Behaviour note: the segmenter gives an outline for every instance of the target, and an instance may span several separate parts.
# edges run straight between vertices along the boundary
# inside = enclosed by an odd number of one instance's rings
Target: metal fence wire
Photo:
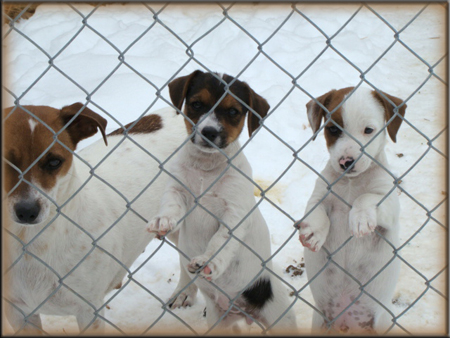
[[[265,205],[279,215],[266,220],[272,233],[277,227],[270,224],[280,217],[285,218],[290,228],[272,248],[272,253],[268,260],[261,259],[261,271],[249,282],[250,287],[265,270],[281,281],[291,302],[280,318],[293,308],[303,334],[308,334],[313,311],[320,313],[331,333],[336,333],[331,326],[363,295],[369,296],[390,314],[391,324],[385,333],[413,334],[419,330],[444,332],[447,315],[447,267],[445,247],[447,243],[447,198],[445,173],[447,162],[446,140],[448,129],[445,110],[447,52],[442,48],[441,55],[429,55],[411,45],[405,36],[420,20],[420,30],[426,30],[433,11],[447,13],[447,2],[439,2],[424,4],[391,4],[351,3],[346,21],[337,29],[332,30],[316,17],[331,4],[281,3],[273,5],[283,9],[283,18],[264,39],[255,36],[254,30],[239,19],[240,6],[263,7],[270,13],[270,4],[217,3],[205,5],[208,11],[220,14],[220,18],[194,40],[188,42],[165,15],[184,6],[188,8],[193,4],[153,3],[147,2],[139,4],[149,20],[141,34],[130,39],[127,47],[116,45],[107,32],[90,23],[103,9],[120,7],[119,12],[126,13],[128,4],[92,4],[80,10],[79,4],[69,2],[65,6],[78,15],[80,25],[57,51],[44,48],[49,45],[28,36],[22,17],[33,4],[25,4],[13,17],[4,12],[3,39],[5,48],[14,48],[14,39],[25,39],[30,49],[49,64],[29,78],[27,88],[18,90],[5,79],[2,93],[13,100],[13,109],[3,116],[3,125],[20,107],[54,134],[53,141],[24,171],[3,155],[3,165],[14,169],[20,180],[10,191],[3,190],[3,204],[22,183],[30,186],[46,197],[57,210],[56,217],[47,220],[31,240],[26,241],[9,227],[7,218],[3,219],[4,256],[10,246],[21,246],[23,252],[3,268],[4,279],[24,260],[30,260],[44,267],[59,280],[48,296],[29,312],[23,309],[17,299],[12,299],[6,287],[2,294],[3,304],[8,305],[23,315],[24,323],[15,334],[25,333],[25,327],[33,327],[45,334],[59,334],[47,320],[41,329],[34,319],[47,302],[60,290],[66,290],[86,304],[93,317],[81,331],[86,331],[100,319],[105,322],[110,334],[156,334],[163,330],[159,324],[170,325],[176,320],[179,332],[198,335],[208,334],[230,311],[240,311],[253,322],[252,331],[266,333],[270,327],[266,327],[234,302],[240,295],[227,295],[231,305],[213,327],[206,327],[203,309],[171,309],[168,297],[159,293],[161,287],[143,282],[138,275],[167,248],[177,261],[177,254],[190,258],[167,238],[155,239],[133,265],[122,262],[101,245],[101,240],[130,212],[147,221],[133,203],[151,187],[158,176],[166,174],[177,180],[167,168],[167,163],[190,140],[188,135],[168,159],[162,160],[137,142],[130,130],[134,123],[128,126],[97,100],[98,94],[119,68],[135,75],[154,90],[156,97],[138,117],[136,123],[160,104],[172,107],[184,115],[167,96],[167,85],[176,78],[188,74],[190,67],[209,72],[217,71],[215,61],[195,52],[202,40],[213,37],[222,25],[229,24],[252,41],[251,57],[243,67],[226,73],[253,86],[254,82],[245,77],[257,60],[267,60],[289,83],[277,102],[269,102],[271,107],[266,117],[259,116],[260,126],[256,133],[244,141],[238,153],[231,157],[219,148],[228,161],[228,167],[236,170],[255,186],[256,204],[236,225],[227,224],[199,201],[208,193],[220,176],[199,196],[185,187],[196,201],[195,206],[187,211],[181,222],[196,208],[200,208],[229,230],[229,237],[208,262],[213,259],[229,241],[234,240],[258,256],[254,249],[235,235],[236,231],[255,209]],[[360,157],[367,156],[392,177],[392,193],[399,194],[402,207],[400,218],[401,234],[399,247],[390,243],[380,231],[375,233],[391,246],[395,258],[402,262],[402,271],[392,305],[381,303],[367,292],[367,286],[385,269],[388,264],[366,283],[361,283],[334,259],[337,253],[353,239],[352,235],[334,252],[327,251],[327,263],[316,275],[306,279],[302,257],[303,248],[298,239],[298,225],[306,217],[304,207],[312,191],[306,189],[299,194],[304,200],[296,212],[286,210],[273,193],[294,167],[301,165],[307,172],[301,180],[323,180],[329,188],[322,201],[331,194],[350,207],[348,202],[332,190],[344,175],[334,182],[330,182],[320,173],[328,156],[323,142],[315,146],[311,130],[298,130],[308,135],[305,143],[295,144],[273,127],[272,121],[283,121],[282,110],[292,93],[303,98],[296,110],[306,119],[305,103],[333,88],[327,87],[320,92],[308,86],[307,81],[317,65],[330,52],[356,73],[355,89],[366,86],[378,92],[386,91],[372,76],[388,56],[397,48],[402,48],[414,61],[420,82],[402,98],[408,107],[405,117],[400,116],[398,106],[385,128],[398,116],[403,120],[401,129],[405,134],[420,138],[421,152],[404,163],[401,168],[392,172],[364,150],[368,148],[336,123],[337,127],[359,144],[362,151]],[[74,192],[73,198],[92,180],[100,180],[111,189],[108,193],[120,195],[126,208],[112,225],[107,224],[101,236],[93,235],[63,211],[72,198],[62,203],[33,184],[27,175],[56,143],[60,145],[89,167],[91,176]],[[105,157],[95,164],[89,162],[62,142],[59,137],[87,105],[124,129],[122,141],[108,150]],[[49,72],[56,72],[83,93],[84,101],[77,114],[57,133],[46,122],[24,107],[29,94]],[[133,199],[99,175],[98,170],[126,139],[141,150],[141,156],[149,156],[159,163],[160,172]],[[89,89],[57,63],[62,55],[86,30],[109,46],[117,59],[115,67],[95,88]],[[66,219],[92,241],[92,246],[75,266],[62,274],[30,248],[60,218]],[[170,34],[185,51],[185,60],[159,84],[146,73],[142,73],[127,60],[131,49],[158,28]],[[101,250],[123,268],[126,274],[121,286],[107,295],[102,305],[98,307],[74,289],[66,280],[78,269],[94,250]],[[330,264],[342,271],[358,284],[360,293],[345,310],[333,318],[328,318],[314,304],[309,287]],[[363,65],[352,55],[346,55],[339,40],[343,31],[355,29],[354,22],[362,13],[370,13],[378,24],[389,30],[391,38],[381,53],[368,64]],[[291,155],[285,168],[265,184],[247,175],[234,165],[233,159],[243,151],[252,152],[251,146],[261,140],[260,134],[274,142],[282,144]],[[309,29],[319,33],[320,40],[314,39],[315,55],[296,68],[278,60],[288,47],[274,51],[268,46],[280,39],[280,32],[288,29],[289,22],[299,19]],[[121,298],[120,305],[113,302],[125,292],[143,294],[153,299],[153,311],[157,314],[152,320],[138,309],[142,304],[134,303],[127,297]],[[433,128],[424,131],[428,114],[413,108],[428,100],[441,102],[433,121]],[[131,319],[110,316],[108,311],[122,305],[133,313]],[[396,145],[394,156],[400,160],[408,152],[410,145],[405,141]],[[322,151],[324,160],[312,163],[308,150]],[[17,60],[8,61],[8,76],[24,64]],[[429,41],[444,44],[446,37],[443,30],[442,36],[429,35]],[[332,120],[334,111],[328,111],[325,122],[316,134],[318,139],[325,125]],[[229,94],[245,105],[228,87],[224,95]],[[167,278],[176,278],[180,271],[171,271]],[[170,290],[174,284],[159,280]],[[396,81],[388,74],[384,74],[386,81]],[[276,262],[272,270],[266,265],[270,261]],[[179,294],[196,281],[198,274]],[[315,6],[316,14],[311,16],[310,6]],[[411,6],[407,16],[402,6]],[[370,35],[365,38],[370,42],[375,36]],[[211,283],[215,288],[224,293],[217,285]]]

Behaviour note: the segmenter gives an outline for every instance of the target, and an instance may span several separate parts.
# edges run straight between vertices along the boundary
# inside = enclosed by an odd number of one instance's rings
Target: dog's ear
[[[186,76],[180,77],[175,79],[168,84],[169,92],[171,100],[174,106],[178,108],[177,113],[178,114],[182,107],[184,101],[186,97],[189,86],[193,78],[199,74],[203,74],[203,71],[197,70],[192,73]]]
[[[322,120],[326,115],[326,113],[322,107],[317,103],[321,104],[328,109],[328,106],[336,90],[334,89],[321,96],[311,100],[306,104],[307,112],[308,119],[312,129],[314,135],[320,127],[321,126]],[[315,140],[316,136],[315,134],[312,139]]]
[[[107,120],[83,105],[83,104],[78,102],[68,106],[63,107],[61,110],[61,117],[64,124],[66,124],[81,110],[80,114],[68,125],[67,130],[75,146],[77,145],[79,141],[92,136],[97,133],[97,127],[101,131],[105,144],[108,145],[105,133],[107,122]]]
[[[247,121],[248,131],[250,138],[253,133],[260,125],[260,120],[266,116],[270,108],[270,106],[266,100],[255,92],[251,88],[247,83],[236,79],[230,88],[234,95],[236,95],[242,100],[253,110],[259,115],[259,117],[250,110],[248,110]],[[225,82],[229,83],[232,82],[235,78],[229,75],[225,74],[222,77]]]
[[[266,100],[262,97],[256,93],[246,84],[249,90],[249,106],[257,113],[258,113],[260,117],[257,116],[250,111],[248,112],[247,121],[249,136],[251,136],[255,130],[259,127],[260,123],[260,119],[264,118],[267,114],[270,108],[270,106]]]
[[[383,94],[391,101],[395,104],[394,105],[388,101],[385,97],[376,91],[372,91],[374,96],[381,104],[385,110],[385,118],[386,122],[390,120],[394,115],[394,109],[402,105],[398,110],[398,114],[404,117],[406,110],[407,105],[403,104],[403,100],[399,98],[395,97],[383,92],[380,92]],[[396,142],[396,136],[401,124],[403,119],[397,115],[387,126],[387,130],[389,135],[393,142]]]

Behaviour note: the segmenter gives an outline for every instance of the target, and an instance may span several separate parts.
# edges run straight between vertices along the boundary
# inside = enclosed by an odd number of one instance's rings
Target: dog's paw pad
[[[203,270],[203,274],[204,273],[208,275],[210,275],[212,272],[211,268],[207,265]]]
[[[196,273],[210,281],[215,278],[217,278],[218,273],[214,263],[212,261],[207,264],[209,265],[205,265],[208,259],[202,257],[198,257],[191,260],[187,267],[189,272],[192,273]],[[199,271],[202,267],[203,267],[203,269]]]

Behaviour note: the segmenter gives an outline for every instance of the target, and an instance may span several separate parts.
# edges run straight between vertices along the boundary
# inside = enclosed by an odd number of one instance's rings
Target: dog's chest
[[[188,170],[185,174],[183,182],[189,191],[186,204],[188,215],[181,230],[181,242],[190,243],[184,248],[192,254],[200,254],[205,250],[208,243],[211,238],[217,231],[219,227],[219,221],[223,216],[227,206],[227,202],[224,193],[226,187],[224,182],[227,178],[227,172],[222,176],[220,171],[214,172],[204,172],[196,170]],[[181,247],[184,244],[180,243]]]
[[[90,251],[91,242],[89,237],[82,238],[73,228],[71,232],[66,233],[64,225],[59,222],[58,227],[50,226],[37,238],[27,246],[27,252],[23,256],[22,246],[18,243],[11,244],[8,266],[13,266],[5,277],[9,281],[11,298],[19,307],[31,311],[40,306],[39,313],[68,315],[73,314],[74,294],[67,287],[78,292],[84,298],[93,296],[85,290],[87,271],[91,270],[91,263],[99,266],[98,270],[102,270],[98,261],[100,250],[94,250],[90,255],[86,256]],[[28,244],[35,235],[34,232],[25,236],[24,242]]]
[[[184,182],[188,190],[188,196],[187,203],[188,209],[197,205],[193,213],[199,213],[204,216],[205,213],[213,218],[212,214],[220,218],[227,205],[225,194],[226,185],[224,182],[229,178],[229,174],[227,172],[223,173],[222,171],[216,170],[209,172],[191,169],[187,169],[184,179]]]
[[[332,188],[333,194],[330,194],[326,200],[332,209],[334,209],[329,212],[343,212],[348,213],[356,198],[357,198],[366,192],[365,185],[360,182],[341,179],[342,180],[336,183]]]
[[[45,304],[41,308],[40,312],[48,314],[71,314],[70,310],[65,311],[70,299],[67,297],[65,288],[60,285],[58,275],[66,276],[68,268],[61,263],[60,259],[44,252],[37,255],[39,260],[32,255],[26,254],[13,266],[7,275],[7,280],[11,282],[10,287],[11,300],[20,308],[22,308],[26,311],[31,311],[41,304]],[[67,278],[64,283],[70,283]],[[52,270],[46,267],[46,265],[50,266]],[[35,251],[31,247],[30,252]]]
[[[324,201],[329,219],[331,224],[329,233],[327,237],[327,244],[330,249],[339,247],[350,235],[349,220],[349,215],[353,204],[358,197],[366,193],[363,185],[355,182],[347,182],[341,181],[333,187],[333,194],[330,194]]]
[[[371,233],[361,237],[353,237],[350,241],[349,238],[353,235],[350,231],[350,214],[356,199],[365,194],[369,193],[367,181],[361,180],[342,180],[333,187],[334,194],[330,194],[325,203],[328,216],[330,220],[330,229],[323,247],[332,252],[336,252],[333,259],[344,267],[353,274],[363,278],[367,271],[361,267],[373,265],[375,261],[379,260],[380,250],[385,247],[376,233]],[[377,232],[383,231],[383,234],[389,238],[389,234],[377,226]]]

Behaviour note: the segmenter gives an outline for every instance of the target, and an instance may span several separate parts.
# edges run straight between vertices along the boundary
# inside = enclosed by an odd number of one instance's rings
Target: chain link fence
[[[62,334],[61,328],[74,326],[47,316],[41,330],[34,317],[59,290],[66,290],[87,304],[93,315],[85,330],[99,319],[105,322],[109,332],[117,334],[154,334],[174,331],[189,334],[204,334],[210,331],[203,316],[204,302],[200,297],[191,309],[171,309],[169,299],[178,276],[178,255],[188,256],[165,238],[155,239],[131,266],[119,260],[99,243],[130,212],[145,222],[149,221],[135,205],[138,198],[148,191],[160,175],[173,176],[164,166],[189,140],[188,135],[165,161],[140,144],[125,125],[165,106],[174,107],[167,93],[168,83],[197,69],[210,72],[222,71],[250,84],[271,106],[258,131],[250,137],[241,136],[241,145],[253,168],[253,179],[235,167],[231,156],[228,167],[241,172],[255,187],[256,206],[233,228],[199,202],[220,177],[199,196],[191,193],[197,201],[195,207],[202,209],[230,231],[230,238],[255,251],[233,233],[256,208],[260,208],[271,231],[272,254],[268,260],[261,259],[262,268],[280,280],[290,297],[290,307],[295,313],[302,333],[308,335],[315,306],[309,288],[315,277],[308,280],[304,272],[303,249],[298,239],[298,229],[315,180],[324,178],[320,173],[328,158],[324,141],[320,134],[315,141],[307,122],[305,104],[333,88],[365,86],[401,97],[408,106],[396,144],[387,144],[387,154],[393,172],[384,168],[393,179],[392,191],[399,195],[402,208],[400,216],[400,246],[393,248],[402,270],[392,304],[379,304],[390,313],[391,324],[386,333],[412,334],[419,331],[430,333],[446,331],[447,299],[447,142],[446,95],[447,91],[446,2],[422,4],[377,4],[353,2],[344,5],[299,3],[257,4],[226,3],[204,4],[143,3],[139,4],[46,4],[38,6],[34,15],[28,20],[20,20],[33,4],[24,5],[17,15],[4,14],[3,39],[5,51],[4,106],[23,108],[27,104],[46,104],[57,108],[79,101],[108,119],[110,129],[125,128],[122,141],[110,147],[95,164],[83,159],[83,152],[73,155],[90,169],[90,177],[73,193],[74,197],[92,180],[99,179],[123,200],[124,208],[113,224],[106,224],[102,235],[93,235],[62,210],[72,200],[60,201],[50,196],[25,177],[56,143],[74,152],[57,137],[73,122],[74,116],[58,134],[32,111],[27,113],[54,133],[54,141],[24,170],[3,156],[3,163],[16,171],[20,181],[10,191],[4,192],[4,202],[23,183],[31,186],[49,199],[57,210],[56,216],[46,222],[29,241],[8,226],[8,218],[3,221],[4,249],[19,245],[23,251],[3,268],[3,279],[27,259],[43,266],[59,280],[48,295],[30,312],[3,290],[3,302],[22,314],[25,321],[18,334],[28,325],[50,334]],[[126,139],[159,164],[160,172],[142,187],[138,195],[131,197],[100,176],[98,170]],[[30,248],[60,218],[66,219],[93,243],[79,262],[62,274]],[[101,250],[127,271],[120,288],[109,293],[99,308],[66,281],[95,250]],[[85,67],[84,55],[92,57],[92,64],[84,78],[77,67],[67,67],[78,62]],[[256,320],[248,333],[265,333],[268,329]],[[239,310],[252,320],[252,315],[233,304],[216,324],[231,311]],[[329,330],[345,310],[333,318],[324,318]],[[345,272],[332,258],[340,249],[329,254],[326,266],[333,264]],[[107,50],[104,60],[100,54],[88,55],[97,48]],[[143,67],[137,58],[147,58],[154,66]],[[3,119],[3,124],[17,111],[13,108]],[[232,50],[235,60],[230,64],[227,49]],[[136,93],[127,92],[129,78]],[[96,137],[80,144],[88,148]],[[363,295],[366,287],[356,280]],[[274,261],[273,270],[266,266],[269,261]],[[139,30],[131,31],[132,25],[140,25]],[[341,247],[356,239],[349,237]],[[239,295],[228,297],[232,304]],[[197,280],[196,276],[180,293]],[[268,152],[262,162],[262,149]],[[56,34],[60,28],[65,39]],[[125,109],[131,100],[133,109]],[[47,26],[45,35],[38,31]]]

